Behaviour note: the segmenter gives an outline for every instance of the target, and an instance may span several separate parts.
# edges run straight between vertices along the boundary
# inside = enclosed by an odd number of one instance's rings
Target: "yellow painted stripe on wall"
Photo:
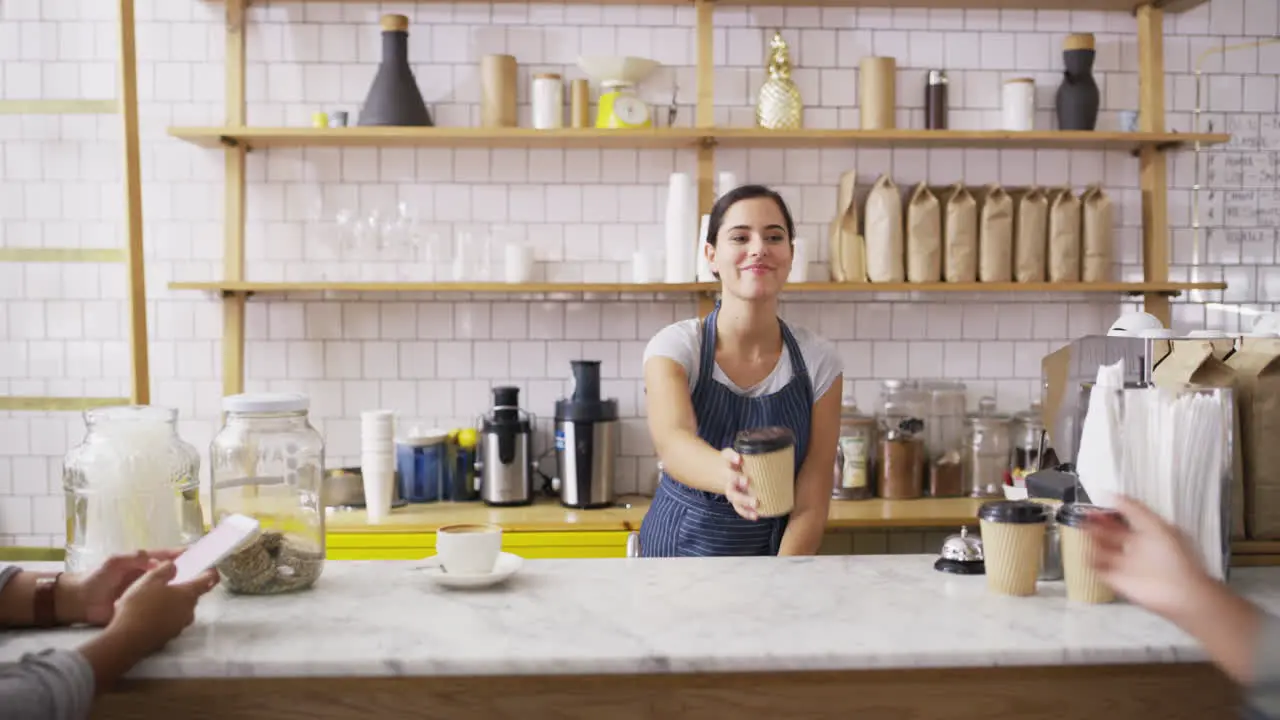
[[[60,115],[65,114],[114,114],[118,112],[119,105],[115,99],[53,99],[49,100],[29,99],[0,100],[0,114]]]
[[[18,263],[22,262],[41,263],[116,263],[125,261],[125,251],[120,248],[49,248],[8,247],[0,249],[0,262]]]
[[[20,396],[0,396],[0,410],[11,411],[80,411],[94,408],[132,404],[131,398],[73,397],[42,397]]]

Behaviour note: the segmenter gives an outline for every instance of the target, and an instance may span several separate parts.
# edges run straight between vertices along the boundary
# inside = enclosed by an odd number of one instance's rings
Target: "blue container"
[[[407,501],[413,503],[434,502],[440,500],[445,483],[445,474],[447,467],[447,432],[434,430],[421,435],[410,436],[396,441],[397,470],[399,475],[401,495]]]

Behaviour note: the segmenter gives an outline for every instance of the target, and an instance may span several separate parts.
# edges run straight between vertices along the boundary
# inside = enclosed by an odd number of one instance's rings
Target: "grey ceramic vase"
[[[1072,34],[1064,44],[1064,77],[1056,95],[1056,110],[1059,130],[1091,131],[1096,129],[1100,100],[1100,92],[1092,73],[1096,54],[1093,36],[1089,34]]]
[[[382,60],[362,107],[358,123],[362,126],[432,126],[433,122],[408,62],[407,42],[408,18],[402,15],[384,15],[381,20],[382,32]]]

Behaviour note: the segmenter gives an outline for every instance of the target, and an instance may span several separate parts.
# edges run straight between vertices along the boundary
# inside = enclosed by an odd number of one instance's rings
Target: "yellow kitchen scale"
[[[639,129],[652,127],[652,114],[650,106],[636,95],[635,86],[646,79],[660,64],[656,61],[644,58],[623,56],[592,56],[578,58],[578,66],[601,86],[601,93],[599,97],[595,127],[601,129]]]

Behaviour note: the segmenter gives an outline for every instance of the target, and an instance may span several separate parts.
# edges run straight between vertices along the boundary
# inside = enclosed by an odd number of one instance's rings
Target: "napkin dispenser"
[[[1075,464],[1084,418],[1088,408],[1089,390],[1096,379],[1099,367],[1124,360],[1124,380],[1127,387],[1143,386],[1150,382],[1153,368],[1164,355],[1158,344],[1167,344],[1168,340],[1117,336],[1084,336],[1042,358],[1042,397],[1043,419],[1051,446],[1059,462]]]

